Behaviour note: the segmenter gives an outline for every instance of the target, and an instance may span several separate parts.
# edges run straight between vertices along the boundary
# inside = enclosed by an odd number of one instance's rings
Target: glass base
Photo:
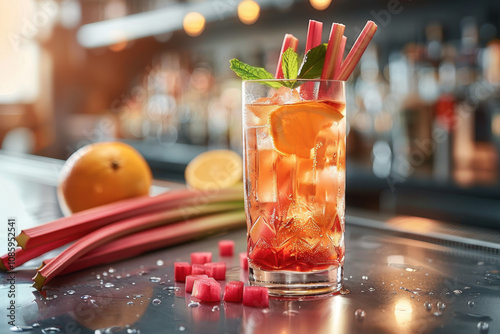
[[[312,272],[273,271],[266,271],[255,268],[250,263],[249,270],[249,282],[251,285],[267,287],[270,295],[277,296],[286,296],[293,297],[318,295],[336,292],[342,288],[343,270],[342,266],[335,267],[333,266],[328,270]]]

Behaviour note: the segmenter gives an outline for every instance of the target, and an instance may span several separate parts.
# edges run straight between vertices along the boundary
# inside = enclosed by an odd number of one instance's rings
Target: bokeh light
[[[310,2],[313,8],[317,10],[324,10],[328,8],[332,1],[333,0],[310,0]]]
[[[183,23],[183,27],[186,33],[190,36],[195,37],[200,35],[204,30],[206,24],[206,20],[204,16],[201,14],[197,12],[189,12],[184,18]]]
[[[260,8],[259,4],[252,0],[242,0],[244,1],[240,2],[237,9],[238,17],[242,23],[249,25],[254,23],[258,20],[260,13]]]

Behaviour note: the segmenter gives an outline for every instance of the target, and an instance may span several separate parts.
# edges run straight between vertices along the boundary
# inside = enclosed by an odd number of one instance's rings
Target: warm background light
[[[313,8],[317,10],[324,10],[329,7],[330,3],[331,5],[332,0],[310,0],[310,2]]]
[[[243,0],[238,6],[237,11],[238,13],[238,17],[242,23],[247,24],[251,24],[255,23],[258,19],[260,14],[260,6],[255,1],[251,0]]]
[[[193,37],[198,36],[202,33],[205,27],[206,21],[205,17],[201,14],[196,12],[189,12],[184,18],[183,23],[183,27],[185,31],[188,35]]]

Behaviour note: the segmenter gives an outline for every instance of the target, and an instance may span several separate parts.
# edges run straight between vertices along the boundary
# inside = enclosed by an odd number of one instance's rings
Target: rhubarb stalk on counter
[[[105,205],[76,213],[71,216],[58,219],[54,221],[31,228],[23,230],[16,238],[17,242],[25,250],[31,249],[63,239],[67,239],[71,241],[78,239],[83,234],[89,233],[99,228],[118,221],[139,215],[149,213],[169,210],[175,208],[184,207],[186,214],[189,214],[190,207],[200,204],[223,202],[230,200],[243,200],[243,192],[240,190],[233,189],[219,190],[218,194],[209,195],[198,191],[194,191],[185,189],[169,191],[153,197],[142,197],[129,199]]]
[[[81,238],[64,250],[44,266],[39,269],[35,277],[33,278],[35,287],[40,290],[43,286],[59,274],[63,272],[67,267],[92,250],[113,240],[119,239],[121,237],[177,221],[183,220],[183,208],[168,211],[143,214],[108,225],[96,230]],[[203,206],[199,208],[199,215],[228,211],[237,209],[241,210],[241,202],[234,203],[219,203]]]

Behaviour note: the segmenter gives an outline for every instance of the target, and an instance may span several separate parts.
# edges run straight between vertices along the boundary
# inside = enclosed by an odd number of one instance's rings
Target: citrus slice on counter
[[[316,137],[320,130],[330,126],[335,122],[339,122],[344,116],[345,105],[341,103],[329,101],[315,101],[311,102],[305,102],[283,105],[275,110],[270,115],[269,120],[271,133],[275,147],[279,151],[285,154],[295,154],[301,158],[310,158],[311,149],[314,148]]]
[[[62,210],[65,215],[121,200],[139,196],[148,195],[152,181],[152,173],[146,161],[137,150],[126,144],[119,142],[102,142],[84,146],[70,156],[63,166],[59,180],[58,193],[58,199]]]
[[[243,164],[240,155],[233,151],[229,150],[211,150],[203,153],[194,158],[187,166],[185,172],[185,177],[187,185],[192,188],[200,190],[209,190],[230,188],[242,182],[242,169]]]

